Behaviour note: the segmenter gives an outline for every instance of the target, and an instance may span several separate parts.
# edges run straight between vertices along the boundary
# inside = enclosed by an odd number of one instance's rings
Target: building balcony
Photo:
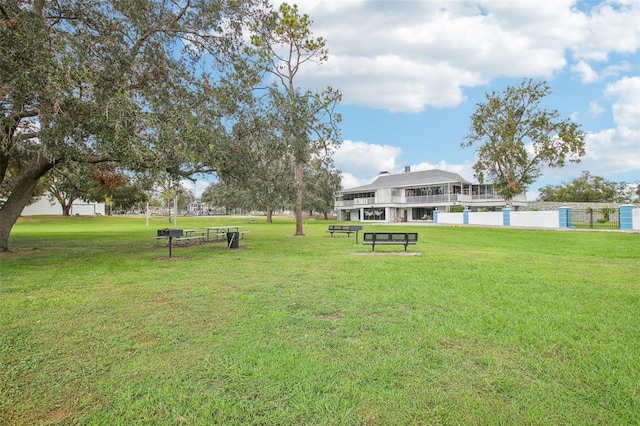
[[[374,206],[405,205],[419,206],[420,205],[450,205],[487,206],[504,204],[506,201],[493,193],[468,195],[455,193],[457,194],[445,194],[403,197],[394,196],[387,199],[381,199],[377,201],[375,198],[360,198],[352,200],[338,200],[334,203],[336,208],[344,208]],[[518,203],[526,202],[526,196],[523,194],[514,197],[513,202]]]
[[[460,194],[437,194],[439,195],[434,195],[414,196],[406,197],[405,204],[434,204],[451,203],[455,203],[459,202]]]

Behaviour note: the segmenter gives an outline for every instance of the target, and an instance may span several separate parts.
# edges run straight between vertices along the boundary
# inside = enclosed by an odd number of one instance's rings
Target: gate
[[[576,228],[589,229],[620,229],[620,212],[619,208],[609,207],[604,207],[602,208],[572,209],[572,226]]]

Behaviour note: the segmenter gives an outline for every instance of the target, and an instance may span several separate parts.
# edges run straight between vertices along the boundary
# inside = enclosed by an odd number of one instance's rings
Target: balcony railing
[[[338,200],[335,202],[335,206],[338,207],[345,207],[360,206],[371,205],[375,204],[375,198],[356,198],[358,199],[348,200]]]
[[[460,204],[470,204],[483,201],[496,202],[503,201],[497,194],[486,193],[488,194],[481,194],[469,195],[461,194],[447,194],[401,197],[395,196],[388,200],[385,200],[377,203],[375,198],[359,198],[352,200],[337,200],[334,205],[338,208],[342,208],[356,206],[373,206],[381,204],[387,204],[391,203],[396,204],[451,204],[455,203]],[[512,201],[521,202],[527,201],[525,195],[518,195]]]
[[[417,204],[441,203],[458,202],[458,198],[459,194],[441,194],[437,195],[433,195],[417,196],[406,197],[406,203]]]

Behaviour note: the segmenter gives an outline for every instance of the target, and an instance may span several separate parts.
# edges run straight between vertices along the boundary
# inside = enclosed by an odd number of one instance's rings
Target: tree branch
[[[10,18],[10,16],[6,10],[3,4],[0,3],[0,12],[5,19],[9,20]]]

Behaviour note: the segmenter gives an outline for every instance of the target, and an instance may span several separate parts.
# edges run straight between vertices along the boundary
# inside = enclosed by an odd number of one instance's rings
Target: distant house
[[[458,174],[437,169],[412,172],[406,167],[404,173],[392,174],[383,171],[371,184],[341,191],[336,195],[335,205],[338,221],[353,221],[402,222],[432,219],[434,210],[449,212],[452,206],[459,206],[474,211],[493,211],[503,209],[506,205],[505,200],[496,194],[493,185],[473,183],[466,180]],[[511,207],[515,210],[521,207],[527,207],[526,198],[524,194],[513,199]]]
[[[55,199],[52,203],[46,196],[42,196],[34,203],[25,207],[22,212],[22,216],[47,215],[62,215],[63,210],[61,204]],[[72,215],[88,215],[93,216],[105,214],[105,203],[88,202],[81,200],[77,200],[73,202],[70,213]]]

